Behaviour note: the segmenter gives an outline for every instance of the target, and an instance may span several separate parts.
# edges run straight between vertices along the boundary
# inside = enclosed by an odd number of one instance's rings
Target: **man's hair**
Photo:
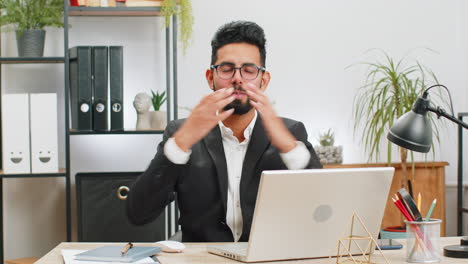
[[[212,65],[216,62],[217,58],[217,53],[218,49],[227,44],[245,42],[254,45],[258,47],[260,52],[261,66],[265,67],[266,59],[266,54],[265,45],[266,41],[264,32],[262,28],[257,24],[253,22],[247,21],[233,21],[221,26],[215,34],[211,42],[212,50],[211,63]]]

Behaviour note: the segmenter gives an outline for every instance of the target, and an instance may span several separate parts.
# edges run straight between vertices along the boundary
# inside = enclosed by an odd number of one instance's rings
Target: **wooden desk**
[[[161,253],[157,256],[162,264],[170,264],[174,263],[181,264],[208,264],[243,263],[208,253],[206,250],[207,243],[189,243],[183,253]],[[110,243],[61,243],[38,261],[34,264],[63,264],[63,259],[60,252],[61,249],[90,249]],[[401,264],[405,263],[406,253],[406,249],[404,248],[401,250],[387,250],[383,252],[391,264]],[[292,261],[269,262],[276,264],[294,264],[298,263],[303,264],[309,263],[314,264],[322,263],[325,264],[329,264],[332,262],[327,258],[322,259],[316,259]],[[446,258],[442,256],[442,259],[440,263],[453,264],[468,263],[468,259],[464,259]],[[458,244],[461,238],[453,237],[444,237],[440,239],[443,246],[447,245]],[[385,263],[379,255],[377,251],[373,258],[373,261],[379,263]],[[405,244],[405,240],[400,240],[401,244]],[[138,245],[152,245],[150,244],[137,244]],[[123,246],[123,243],[118,244]]]

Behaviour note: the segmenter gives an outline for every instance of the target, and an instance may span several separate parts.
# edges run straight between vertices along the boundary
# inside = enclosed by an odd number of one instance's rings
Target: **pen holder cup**
[[[406,225],[407,235],[406,252],[407,250],[407,262],[418,263],[428,263],[439,262],[441,258],[440,229],[440,225],[442,221],[439,219],[431,219],[428,221],[405,221]]]

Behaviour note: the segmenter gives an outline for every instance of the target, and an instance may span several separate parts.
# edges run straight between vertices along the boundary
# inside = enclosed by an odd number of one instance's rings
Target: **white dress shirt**
[[[244,131],[244,141],[240,142],[233,134],[232,130],[224,125],[221,121],[219,122],[225,155],[227,163],[228,181],[228,191],[227,204],[226,223],[230,228],[233,234],[234,241],[238,241],[242,233],[242,227],[243,223],[240,202],[240,194],[239,190],[242,171],[243,163],[247,149],[257,117],[257,113],[255,110],[255,116],[251,122]],[[303,142],[297,141],[297,146],[287,153],[280,153],[282,160],[289,169],[302,169],[306,167],[310,158],[310,154]],[[187,163],[190,157],[191,151],[185,152],[178,147],[174,138],[169,138],[164,147],[164,152],[167,158],[172,162],[176,164],[183,164]]]

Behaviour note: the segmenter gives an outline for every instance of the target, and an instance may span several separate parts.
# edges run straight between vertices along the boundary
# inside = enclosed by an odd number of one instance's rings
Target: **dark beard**
[[[227,105],[223,108],[224,111],[232,109],[234,109],[234,110],[233,114],[238,115],[242,115],[247,113],[251,110],[253,106],[250,103],[250,98],[248,98],[246,102],[247,103],[242,103],[241,101],[237,99]],[[242,87],[238,86],[234,86],[235,91],[236,90],[242,91],[246,92],[245,91]],[[217,90],[214,84],[214,81],[213,84],[214,90]]]
[[[234,110],[233,114],[238,115],[242,115],[247,113],[252,109],[252,105],[250,103],[250,99],[247,99],[246,103],[243,103],[239,100],[237,99],[227,105],[223,108],[224,111],[232,109],[234,109]]]

